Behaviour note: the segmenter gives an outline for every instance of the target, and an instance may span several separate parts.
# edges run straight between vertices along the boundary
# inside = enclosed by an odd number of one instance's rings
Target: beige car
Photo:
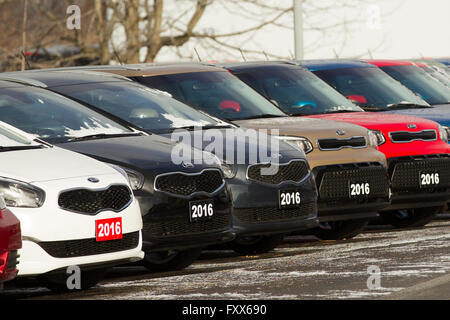
[[[371,218],[377,216],[377,211],[389,205],[390,192],[385,155],[378,151],[378,142],[375,134],[365,128],[348,123],[306,118],[288,117],[276,106],[228,72],[221,68],[207,65],[190,63],[185,64],[110,66],[88,67],[97,71],[122,75],[149,87],[170,93],[174,98],[223,120],[232,122],[242,127],[256,129],[278,129],[280,138],[300,148],[306,153],[310,166],[314,173],[319,194],[319,217],[321,225],[310,232],[322,239],[337,239],[350,238],[359,234]],[[125,118],[121,115],[122,119],[132,123],[132,118]]]

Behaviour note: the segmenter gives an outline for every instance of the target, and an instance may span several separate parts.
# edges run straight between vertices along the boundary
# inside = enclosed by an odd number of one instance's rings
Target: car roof
[[[375,68],[375,66],[363,61],[359,60],[332,59],[330,60],[300,60],[302,61],[296,60],[295,62],[306,67],[312,71],[317,71],[334,69],[353,68]]]
[[[372,60],[363,60],[366,62],[374,65],[378,67],[397,66],[413,66],[415,65],[413,62],[401,60],[376,60],[370,59]]]
[[[129,79],[116,75],[79,69],[81,70],[72,69],[68,70],[60,69],[55,69],[51,70],[43,69],[41,70],[36,70],[15,72],[3,73],[0,74],[0,80],[5,80],[13,82],[15,81],[27,85],[31,85],[41,87],[50,87],[72,85],[84,83],[88,83],[130,81]]]
[[[253,69],[263,69],[267,68],[268,69],[276,67],[293,68],[299,68],[307,70],[307,68],[303,66],[297,64],[290,61],[251,61],[249,62],[226,63],[220,63],[215,65],[221,66],[227,69],[234,71]]]
[[[82,70],[86,71],[88,70],[93,71],[98,70],[103,72],[108,72],[125,77],[134,77],[163,75],[199,72],[207,72],[216,71],[227,72],[226,70],[218,66],[206,63],[197,62],[172,62],[170,63],[144,63],[138,64],[116,65],[97,65],[77,67],[46,69],[39,70],[39,72],[46,71],[59,71]]]
[[[13,88],[22,87],[24,84],[19,81],[5,81],[0,79],[0,89]]]

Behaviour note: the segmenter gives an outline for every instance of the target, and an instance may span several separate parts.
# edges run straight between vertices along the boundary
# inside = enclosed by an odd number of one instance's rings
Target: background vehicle
[[[148,66],[104,67],[97,70],[126,76],[149,87],[168,92],[175,98],[198,109],[224,120],[233,122],[244,127],[256,129],[278,129],[281,139],[302,148],[305,152],[315,177],[319,195],[318,205],[320,226],[312,231],[318,237],[324,239],[337,239],[350,238],[360,233],[370,218],[377,215],[376,211],[387,206],[389,202],[389,192],[384,155],[377,151],[376,138],[373,133],[361,127],[340,122],[306,119],[290,118],[283,112],[223,68],[199,64],[161,65]],[[370,194],[360,192],[353,197],[351,187],[363,182],[370,185]]]
[[[18,250],[22,247],[22,243],[20,225],[19,221],[7,207],[2,197],[0,195],[0,290],[1,290],[3,282],[11,280],[16,277],[18,272],[17,268],[18,258]],[[0,135],[0,141],[2,138]]]
[[[413,60],[415,65],[416,65],[421,68],[430,75],[434,78],[438,80],[447,86],[450,87],[450,74],[445,73],[445,69],[448,69],[445,65],[437,62],[425,60]]]
[[[430,76],[422,69],[411,62],[405,61],[368,60],[368,62],[378,67],[390,76],[420,96],[434,108],[420,109],[416,109],[412,108],[404,110],[399,110],[395,113],[415,115],[433,120],[447,127],[450,127],[450,88],[437,81]]]
[[[317,190],[304,153],[297,148],[281,141],[276,146],[279,150],[274,150],[269,140],[266,147],[257,143],[268,138],[264,135],[259,135],[258,139],[247,139],[245,131],[230,123],[221,121],[186,105],[160,92],[110,74],[89,72],[47,71],[45,72],[26,72],[21,76],[48,85],[48,89],[87,104],[92,109],[119,121],[127,121],[127,125],[137,127],[150,133],[162,135],[169,138],[178,129],[190,130],[189,146],[193,146],[195,141],[202,141],[202,147],[206,149],[212,140],[208,136],[223,140],[219,143],[223,149],[214,151],[222,162],[228,189],[232,199],[233,229],[238,237],[227,246],[243,254],[262,253],[275,248],[283,239],[284,234],[311,228],[317,226]],[[280,168],[277,173],[266,177],[260,174],[259,169],[266,160],[260,156],[259,147],[268,149],[263,152],[269,155],[276,153]],[[286,197],[287,190],[289,195],[294,194],[298,196],[298,203],[290,205],[283,205],[279,197]],[[237,145],[243,145],[246,149],[240,149]],[[251,152],[257,153],[253,160]]]
[[[439,125],[433,121],[416,117],[409,118],[405,113],[414,115],[419,110],[423,110],[422,117],[428,114],[431,118],[433,110],[426,102],[378,68],[366,62],[329,60],[327,61],[308,61],[298,62],[306,67],[346,97],[357,102],[360,107],[367,111],[378,111],[382,113],[370,118],[365,113],[359,114],[338,114],[313,116],[322,118],[345,121],[362,125],[373,130],[378,130],[382,133],[380,151],[384,152],[388,160],[393,192],[392,205],[398,205],[398,210],[389,212],[383,215],[393,224],[400,227],[423,225],[431,220],[449,198],[450,184],[448,176],[450,159],[448,141],[448,128]],[[388,122],[385,112],[394,113],[403,113],[390,118],[395,122]],[[441,177],[437,181],[427,183],[422,179],[427,179],[433,175]],[[406,203],[411,209],[403,210]]]
[[[143,258],[141,233],[142,220],[137,202],[133,196],[126,177],[112,167],[84,156],[49,145],[0,121],[0,163],[0,193],[8,208],[13,208],[15,214],[20,221],[23,240],[22,247],[19,251],[20,259],[18,265],[19,277],[29,276],[38,277],[51,289],[67,290],[66,281],[67,277],[66,270],[69,266],[78,266],[81,270],[81,289],[89,288],[101,280],[107,268],[120,264],[137,261]]]
[[[170,155],[175,144],[169,140],[159,136],[142,133],[113,121],[74,101],[45,89],[18,82],[1,81],[0,98],[1,102],[0,116],[2,120],[31,134],[39,136],[45,141],[91,157],[124,170],[130,181],[134,195],[138,201],[143,218],[143,248],[146,254],[142,263],[150,270],[164,270],[181,269],[189,265],[201,254],[201,247],[233,240],[234,235],[231,229],[230,203],[219,161],[210,153],[195,152],[195,166],[185,167],[183,163],[174,164]],[[191,208],[199,204],[212,206],[212,218],[204,216],[202,220],[190,219]]]

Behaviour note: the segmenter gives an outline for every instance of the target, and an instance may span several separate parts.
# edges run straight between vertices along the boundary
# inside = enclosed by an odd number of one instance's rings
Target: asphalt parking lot
[[[230,251],[205,251],[197,262],[183,271],[148,274],[144,268],[136,266],[118,267],[111,270],[101,284],[89,291],[60,294],[54,294],[29,280],[20,282],[5,288],[3,297],[18,299],[75,299],[134,300],[193,299],[198,300],[221,299],[412,299],[450,299],[450,214],[444,214],[426,227],[399,231],[387,226],[369,226],[364,233],[349,241],[319,241],[312,237],[295,236],[286,238],[284,244],[273,252],[256,256],[238,256]]]

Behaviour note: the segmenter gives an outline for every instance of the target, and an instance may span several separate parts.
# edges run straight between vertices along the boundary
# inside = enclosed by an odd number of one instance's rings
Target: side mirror
[[[367,98],[361,95],[349,95],[345,97],[349,98],[348,99],[357,104],[367,104]]]

